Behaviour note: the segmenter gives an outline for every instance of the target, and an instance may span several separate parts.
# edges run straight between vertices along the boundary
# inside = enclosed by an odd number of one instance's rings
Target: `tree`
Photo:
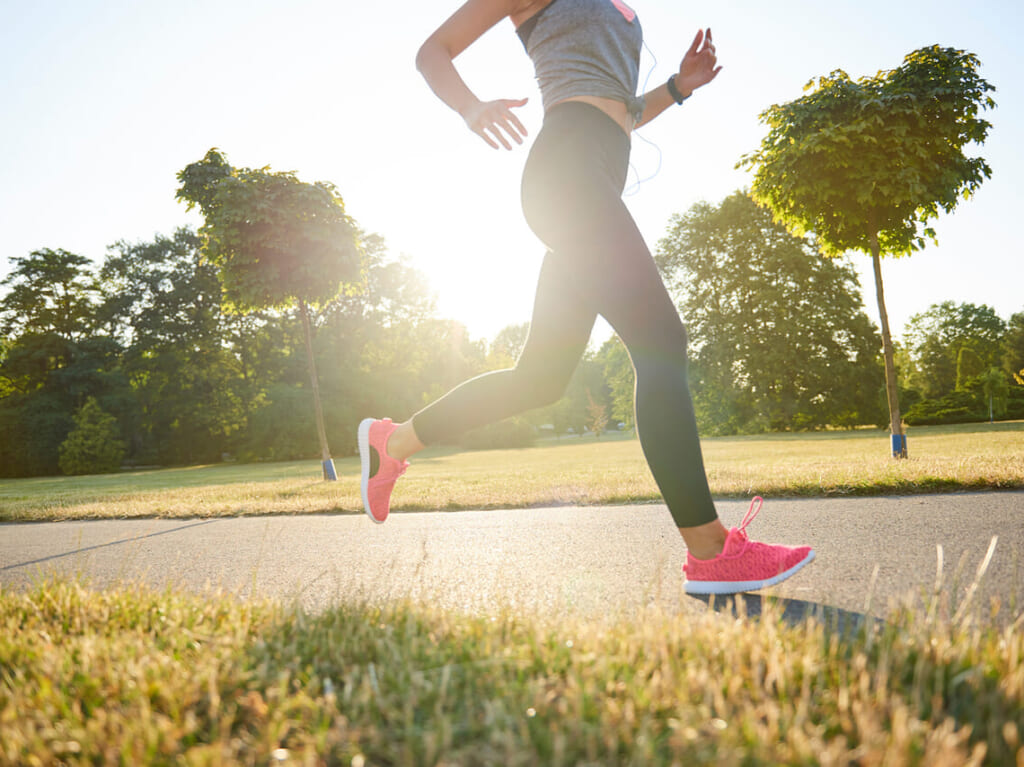
[[[553,427],[556,437],[571,432],[581,436],[592,423],[591,401],[607,410],[609,403],[609,392],[605,377],[605,367],[602,361],[588,350],[584,355],[572,374],[562,397],[556,402],[528,413],[526,417],[536,426],[549,425]]]
[[[978,117],[980,110],[996,106],[987,93],[995,89],[978,74],[979,61],[974,54],[933,45],[910,53],[899,68],[855,81],[840,69],[807,85],[808,94],[787,104],[770,106],[760,117],[770,128],[758,151],[742,157],[739,166],[754,169],[753,198],[770,209],[775,217],[797,235],[813,232],[824,255],[834,256],[852,249],[872,255],[883,344],[891,432],[896,456],[905,457],[892,341],[885,304],[880,257],[907,255],[922,248],[927,237],[935,242],[935,233],[927,224],[941,211],[952,212],[961,198],[969,198],[992,172],[984,160],[965,156],[965,145],[984,142],[991,125]]]
[[[1004,369],[1014,380],[1017,385],[1024,386],[1024,312],[1012,314],[1008,323],[1003,343],[1003,354],[1002,361]]]
[[[123,366],[132,383],[134,396],[130,412],[122,415],[130,435],[132,461],[144,463],[192,463],[218,460],[223,453],[231,451],[231,438],[245,426],[251,404],[257,393],[246,388],[242,358],[245,349],[238,349],[239,327],[252,320],[251,316],[225,316],[221,310],[221,291],[216,268],[202,260],[200,237],[184,227],[169,238],[158,234],[152,242],[118,242],[110,249],[99,273],[103,302],[98,311],[101,323],[124,344]]]
[[[43,249],[32,252],[28,257],[12,257],[13,270],[0,284],[9,288],[0,303],[0,320],[3,334],[9,339],[3,374],[13,383],[16,390],[27,392],[42,386],[52,371],[67,366],[72,360],[78,340],[90,338],[95,327],[96,284],[90,269],[91,263],[88,258],[60,249]]]
[[[507,326],[499,331],[490,345],[489,354],[489,361],[494,363],[494,367],[498,369],[511,366],[515,364],[524,347],[529,333],[530,323],[521,323]]]
[[[627,427],[633,427],[635,419],[634,395],[635,391],[635,372],[628,351],[617,335],[604,342],[595,359],[603,366],[603,376],[609,391],[610,418],[615,422],[623,424]]]
[[[716,207],[706,203],[695,204],[685,215],[673,217],[667,235],[657,244],[656,261],[687,325],[690,341],[690,376],[698,422],[703,433],[713,434],[811,428],[828,424],[848,426],[876,422],[875,394],[882,384],[877,361],[877,336],[863,309],[856,272],[846,260],[823,259],[808,240],[792,236],[744,193],[736,192]]]
[[[103,411],[95,398],[89,398],[74,418],[75,427],[60,447],[60,467],[65,474],[72,475],[107,473],[117,470],[125,453],[124,443],[120,439],[116,419]]]
[[[71,415],[90,397],[98,397],[106,405],[123,403],[127,398],[127,384],[120,370],[120,347],[115,340],[101,334],[96,318],[97,290],[89,259],[63,250],[44,249],[11,260],[15,268],[1,284],[10,288],[0,303],[5,350],[0,365],[0,475],[25,476],[52,474],[59,472],[59,448],[73,426]]]
[[[957,390],[964,390],[969,381],[983,375],[1000,364],[1006,325],[991,307],[964,302],[946,301],[931,305],[926,311],[913,315],[908,322],[904,336],[913,364],[913,372],[908,377],[908,383],[920,391],[925,398],[937,399]]]
[[[91,264],[88,258],[60,249],[54,250],[49,248],[31,252],[27,257],[14,256],[11,260],[14,269],[0,284],[9,288],[0,305],[3,334],[13,336],[28,334],[55,334],[65,339],[72,340],[88,336],[93,328],[93,313],[96,288],[94,279],[88,268]]]
[[[1006,412],[1007,398],[1009,391],[1009,385],[1005,373],[998,368],[992,367],[981,377],[982,389],[988,405],[989,421],[993,423],[995,415],[1003,416]]]
[[[606,430],[608,422],[608,407],[605,403],[595,400],[590,389],[586,389],[588,421],[588,426],[598,440],[602,433]]]
[[[181,185],[176,196],[187,203],[189,209],[198,206],[206,219],[200,233],[204,239],[203,252],[218,269],[227,305],[238,312],[297,306],[303,329],[325,478],[336,479],[327,441],[313,350],[311,310],[334,299],[343,289],[357,290],[362,276],[362,253],[354,222],[346,215],[343,200],[332,185],[322,182],[310,184],[299,181],[294,173],[273,173],[268,169],[233,168],[221,153],[212,148],[202,160],[188,166],[177,175]]]

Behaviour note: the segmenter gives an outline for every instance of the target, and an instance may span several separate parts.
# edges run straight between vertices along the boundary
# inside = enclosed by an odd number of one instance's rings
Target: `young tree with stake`
[[[854,81],[841,69],[808,84],[805,97],[769,108],[760,116],[770,129],[759,150],[743,157],[738,166],[755,170],[751,196],[798,236],[812,231],[822,252],[831,257],[852,249],[872,255],[885,361],[886,383],[894,457],[906,457],[906,440],[902,430],[893,347],[884,297],[880,260],[882,256],[901,257],[923,248],[927,238],[936,241],[935,231],[927,225],[940,211],[951,212],[961,199],[968,199],[992,173],[984,159],[965,156],[964,146],[984,141],[992,125],[978,116],[981,110],[996,106],[987,93],[995,88],[978,74],[979,60],[973,53],[933,45],[910,53],[899,68]]]
[[[334,299],[343,289],[356,290],[361,279],[363,259],[357,228],[345,212],[343,200],[332,185],[323,182],[303,183],[292,173],[272,172],[268,169],[233,168],[219,151],[212,148],[202,160],[188,166],[177,175],[181,185],[176,196],[191,208],[198,206],[206,219],[200,231],[205,257],[218,267],[227,308],[243,313],[263,309],[297,306],[303,327],[325,479],[337,479],[327,442],[312,345],[311,307]]]

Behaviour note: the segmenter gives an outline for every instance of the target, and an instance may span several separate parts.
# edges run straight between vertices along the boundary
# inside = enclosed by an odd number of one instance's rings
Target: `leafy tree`
[[[63,473],[71,475],[109,473],[117,470],[125,453],[125,447],[120,438],[116,419],[102,410],[96,399],[90,397],[74,417],[75,426],[61,446],[59,462]]]
[[[848,426],[876,422],[875,394],[882,382],[877,363],[877,336],[863,309],[856,272],[846,260],[823,259],[808,240],[792,236],[745,194],[737,192],[716,207],[700,202],[683,215],[673,216],[668,233],[657,246],[657,262],[687,324],[690,340],[690,376],[698,422],[704,433],[713,434],[819,427],[828,424]]]
[[[530,323],[520,323],[503,328],[490,344],[489,359],[495,363],[495,369],[514,365],[525,345],[529,333]]]
[[[635,389],[635,373],[626,347],[616,335],[604,342],[595,359],[603,366],[603,376],[609,392],[609,413],[613,422],[624,424],[628,427],[633,427],[635,420],[634,395]]]
[[[78,340],[90,338],[95,327],[93,320],[96,298],[95,280],[89,268],[91,262],[85,257],[62,250],[43,249],[34,251],[27,257],[14,257],[11,261],[14,267],[0,285],[9,288],[0,303],[0,318],[8,346],[2,374],[16,390],[27,392],[43,385],[52,371],[70,364]]]
[[[59,393],[41,390],[30,395],[17,394],[0,401],[0,434],[4,435],[0,442],[0,477],[23,477],[59,474],[58,453],[60,444],[65,440],[73,425],[65,399]]]
[[[1002,361],[1004,369],[1014,380],[1017,385],[1024,386],[1024,312],[1012,314],[1009,320],[1003,342],[1003,352]]]
[[[562,401],[561,419],[577,433],[582,434],[588,428],[602,427],[601,420],[607,425],[607,411],[609,399],[609,392],[604,376],[604,366],[592,352],[588,352],[573,373]],[[604,414],[599,412],[600,407],[604,409]]]
[[[393,340],[383,348],[392,350],[387,365],[397,373],[404,369],[411,378],[419,383],[417,387],[422,393],[417,408],[434,400],[460,383],[487,370],[484,341],[472,339],[466,327],[459,322],[443,319],[432,319],[419,324],[412,333],[394,329],[390,334]],[[398,336],[406,336],[401,343],[395,342]],[[417,346],[415,350],[408,348],[413,345]],[[394,350],[401,350],[397,356]]]
[[[908,408],[906,414],[906,422],[911,425],[929,425],[977,422],[984,419],[979,406],[978,399],[973,392],[965,391],[954,391],[937,399],[926,399],[918,402]]]
[[[882,335],[891,430],[895,447],[902,432],[893,348],[885,304],[880,262],[882,255],[902,256],[923,248],[926,237],[935,240],[935,233],[927,224],[941,211],[952,212],[961,198],[968,198],[992,172],[984,160],[965,156],[965,145],[984,142],[991,125],[978,117],[980,110],[996,106],[987,93],[995,89],[978,74],[979,61],[974,54],[933,45],[910,53],[899,68],[854,81],[841,69],[808,84],[808,94],[791,102],[770,107],[760,117],[770,128],[758,151],[744,156],[738,166],[754,169],[753,198],[770,209],[776,218],[796,234],[813,232],[824,255],[834,256],[853,249],[872,255]]]
[[[2,336],[0,336],[0,402],[4,398],[14,393],[14,389],[10,380],[2,374],[7,359],[9,354],[9,350],[10,342]]]
[[[987,400],[989,419],[991,423],[997,415],[1001,417],[1005,414],[1007,407],[1007,399],[1009,391],[1009,385],[1006,374],[1000,369],[992,367],[981,378],[982,388],[984,396]]]
[[[913,315],[908,322],[905,332],[905,341],[912,358],[913,370],[908,377],[908,383],[928,399],[940,398],[955,390],[964,390],[969,381],[985,374],[990,368],[999,366],[1003,352],[1003,341],[1006,325],[991,307],[964,302],[945,301],[931,306],[924,312]]]
[[[588,427],[595,435],[599,439],[601,434],[606,430],[608,423],[608,407],[606,403],[595,400],[591,391],[587,388],[586,393],[587,399]]]
[[[200,237],[184,227],[170,237],[158,235],[152,242],[116,243],[110,250],[99,273],[104,300],[99,312],[103,323],[125,343],[124,370],[131,380],[135,397],[125,421],[131,438],[131,459],[138,463],[189,463],[213,461],[230,450],[232,436],[244,428],[247,415],[259,390],[249,386],[243,361],[248,355],[239,327],[254,320],[251,316],[225,316],[221,310],[221,290],[215,267],[202,261]]]
[[[87,337],[91,332],[96,287],[93,277],[88,267],[92,264],[88,258],[60,249],[44,249],[31,252],[27,257],[11,257],[13,268],[0,285],[9,287],[0,305],[3,333],[8,336],[53,334],[69,340]]]
[[[127,346],[145,349],[174,345],[185,340],[189,343],[207,345],[222,341],[224,320],[221,308],[221,290],[216,267],[203,261],[202,239],[189,228],[179,228],[172,237],[157,235],[152,242],[129,243],[121,240],[111,247],[99,272],[103,303],[98,313],[106,327]]]
[[[119,364],[120,347],[110,339],[101,336],[77,341],[69,341],[53,334],[40,335],[28,334],[14,340],[7,355],[0,364],[0,389],[7,390],[0,400],[0,476],[32,476],[59,473],[59,448],[73,426],[71,415],[90,397],[98,397],[115,412],[120,412],[131,399],[130,390]]]
[[[266,459],[280,461],[307,458],[310,454],[308,435],[313,425],[308,391],[279,382],[268,388],[265,403],[253,415],[249,438],[257,453]]]
[[[4,436],[0,441],[0,474],[7,476],[32,476],[59,472],[59,448],[73,426],[71,416],[90,397],[97,397],[117,410],[128,400],[127,383],[120,369],[120,346],[115,340],[101,334],[96,321],[97,290],[89,259],[63,250],[44,249],[11,260],[15,268],[1,284],[9,288],[0,303],[5,349],[0,365],[0,422]]]
[[[203,159],[179,172],[178,198],[187,202],[189,209],[198,205],[206,220],[199,233],[204,237],[203,253],[218,268],[227,306],[241,312],[297,305],[303,329],[325,477],[336,479],[328,447],[313,351],[311,309],[331,301],[345,287],[353,291],[361,279],[362,257],[357,228],[345,212],[343,200],[332,185],[322,182],[310,184],[299,181],[293,173],[273,173],[268,169],[233,168],[219,151],[211,149]]]

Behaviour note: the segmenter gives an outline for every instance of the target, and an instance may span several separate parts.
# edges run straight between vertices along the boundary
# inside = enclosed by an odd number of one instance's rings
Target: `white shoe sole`
[[[815,558],[815,553],[812,549],[803,560],[787,570],[769,579],[752,581],[687,581],[685,585],[685,593],[697,595],[725,595],[758,590],[778,583],[790,577]]]
[[[368,485],[370,477],[371,458],[369,438],[369,429],[377,419],[367,418],[360,423],[358,431],[358,444],[361,460],[361,494],[365,513],[375,524],[383,524],[385,520],[379,520],[375,518],[371,511],[368,493]]]

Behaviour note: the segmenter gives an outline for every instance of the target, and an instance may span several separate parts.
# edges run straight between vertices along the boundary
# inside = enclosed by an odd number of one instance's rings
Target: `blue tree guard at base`
[[[334,464],[332,459],[327,459],[322,462],[324,480],[329,481],[337,481],[337,476]]]
[[[894,458],[907,458],[908,454],[907,449],[907,438],[905,434],[893,434],[891,436],[892,454]]]

